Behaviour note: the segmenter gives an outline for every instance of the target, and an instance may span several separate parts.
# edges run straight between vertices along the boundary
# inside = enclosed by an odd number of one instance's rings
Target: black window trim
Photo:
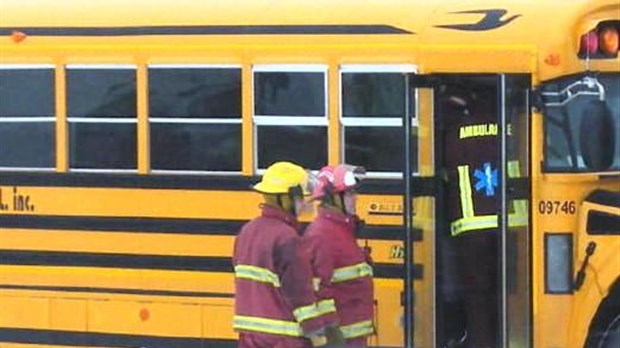
[[[0,70],[51,70],[53,74],[52,87],[52,101],[56,98],[57,93],[56,88],[55,77],[57,73],[56,66],[55,64],[47,63],[17,63],[15,64],[0,64]],[[14,117],[10,116],[6,117],[0,117],[0,123],[51,123],[56,125],[56,121],[55,108],[52,115],[48,116],[18,116]],[[52,167],[18,167],[0,166],[0,171],[48,172],[52,172],[56,171],[55,159]]]
[[[151,117],[149,113],[148,117],[149,129],[151,124],[155,123],[162,124],[238,124],[242,128],[243,118],[243,110],[237,118],[227,117],[207,117],[203,118],[191,117]],[[243,67],[241,64],[220,64],[184,63],[152,63],[146,65],[147,75],[149,74],[151,69],[206,69],[210,70],[221,69],[225,70],[234,69],[239,70],[241,77],[241,87],[243,90],[243,75],[242,71]],[[242,175],[242,163],[240,163],[240,171],[222,171],[200,170],[184,170],[156,169],[150,168],[150,174],[169,175]],[[241,154],[243,156],[242,144],[240,144]]]
[[[410,63],[376,64],[368,63],[370,64],[344,64],[339,66],[339,88],[338,92],[339,98],[339,112],[340,134],[341,143],[340,146],[340,156],[346,163],[345,150],[345,131],[346,127],[402,127],[402,117],[388,117],[384,118],[378,117],[366,117],[344,116],[342,87],[343,81],[343,74],[368,73],[391,73],[414,74],[418,74],[418,66]],[[402,177],[402,172],[389,172],[369,171],[365,175],[370,178],[383,179],[396,179]],[[412,122],[412,127],[418,127],[419,99],[418,91],[416,88],[415,95]]]

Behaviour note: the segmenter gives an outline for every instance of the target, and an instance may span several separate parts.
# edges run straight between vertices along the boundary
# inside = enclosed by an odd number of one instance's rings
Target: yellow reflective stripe
[[[527,225],[527,200],[522,199],[520,200],[513,200],[514,214],[509,215],[509,226],[513,227],[516,226],[523,226]],[[520,168],[520,162],[517,160],[512,160],[507,163],[508,176],[511,178],[516,178],[521,177]]]
[[[234,267],[235,273],[235,277],[245,279],[272,284],[275,287],[280,287],[280,281],[278,275],[274,273],[268,269],[255,266],[247,265],[237,265]]]
[[[481,216],[475,216],[461,219],[457,220],[451,224],[451,232],[452,236],[456,236],[462,233],[477,230],[493,228],[497,228],[498,224],[497,215],[485,215]]]
[[[336,312],[335,301],[332,299],[326,299],[312,304],[301,307],[296,308],[293,313],[298,322],[302,322],[306,320],[310,319],[332,312]]]
[[[519,200],[514,200],[513,202],[515,213],[518,216],[523,216],[523,217],[527,216],[527,200],[523,199]]]
[[[368,321],[364,321],[345,326],[341,326],[340,329],[344,338],[347,339],[363,336],[369,335],[374,333],[374,329],[373,324],[371,320],[366,320]]]
[[[299,337],[303,336],[303,332],[299,324],[295,322],[280,320],[257,317],[247,316],[235,315],[233,319],[233,326],[235,330],[244,330],[275,334],[288,336]]]
[[[519,162],[518,160],[514,160],[512,161],[508,161],[507,164],[508,177],[512,178],[516,178],[521,176],[520,173],[520,167]]]
[[[515,200],[513,202],[515,210],[515,214],[509,214],[508,223],[509,227],[519,227],[526,226],[528,222],[527,219],[528,215],[527,214],[527,200]]]
[[[464,165],[462,166],[458,166],[459,182],[459,186],[461,203],[462,217],[466,218],[474,216],[474,212],[472,194],[470,178],[469,169],[469,165]]]
[[[319,291],[321,282],[321,279],[317,277],[314,277],[312,280],[313,287],[314,291]]]
[[[456,236],[462,233],[498,227],[497,215],[489,215],[475,216],[473,205],[473,201],[469,171],[469,165],[458,166],[461,207],[463,218],[457,220],[451,224],[451,232],[452,236]],[[527,225],[527,200],[513,200],[514,213],[509,214],[508,219],[508,225],[511,227],[523,226]],[[520,172],[519,161],[509,161],[507,165],[508,177],[520,177]]]
[[[363,262],[358,264],[350,266],[339,268],[334,270],[333,275],[331,280],[333,284],[334,283],[342,282],[359,278],[367,276],[372,276],[373,272],[372,268],[367,262]]]

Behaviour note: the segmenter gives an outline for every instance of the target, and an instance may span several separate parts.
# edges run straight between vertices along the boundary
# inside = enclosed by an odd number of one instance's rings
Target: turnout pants
[[[498,232],[494,230],[476,231],[465,233],[455,238],[458,246],[459,262],[458,266],[466,315],[467,341],[467,347],[476,348],[492,348],[497,347],[498,313],[498,292],[499,274],[498,269],[499,263],[498,254]]]

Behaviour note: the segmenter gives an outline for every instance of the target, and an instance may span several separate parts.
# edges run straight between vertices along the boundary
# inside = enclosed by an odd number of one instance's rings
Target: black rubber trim
[[[620,235],[620,216],[608,213],[595,210],[588,211],[586,230],[588,234],[593,235]]]
[[[129,289],[127,288],[113,288],[91,287],[49,286],[24,285],[2,284],[4,285],[0,285],[0,289],[17,290],[42,291],[73,292],[87,293],[124,294],[136,295],[155,296],[172,296],[185,297],[218,298],[234,298],[234,294],[230,293],[198,292],[164,290]]]
[[[620,208],[620,192],[615,192],[603,190],[595,190],[586,197],[585,201],[612,207]]]
[[[30,344],[74,346],[89,347],[122,347],[126,348],[147,347],[201,348],[232,348],[237,347],[237,341],[224,339],[205,339],[189,337],[170,337],[100,333],[68,331],[31,329],[9,328],[0,328],[0,342]]]

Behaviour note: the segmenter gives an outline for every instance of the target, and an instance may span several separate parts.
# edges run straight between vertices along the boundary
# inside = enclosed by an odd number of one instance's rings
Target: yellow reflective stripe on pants
[[[370,335],[374,333],[374,328],[373,324],[371,320],[366,320],[368,321],[363,321],[345,326],[341,326],[340,329],[344,338],[349,339],[363,336]]]
[[[296,308],[293,313],[297,321],[300,322],[320,316],[324,314],[336,311],[335,302],[333,299],[326,299],[312,304],[301,307]]]
[[[469,169],[469,165],[465,165],[461,166],[458,166],[459,182],[459,186],[461,205],[462,214],[463,218],[466,218],[474,216],[474,212],[472,194],[470,178]]]
[[[303,336],[303,332],[299,324],[295,322],[280,320],[257,317],[235,315],[233,319],[233,326],[235,330],[244,330],[275,334],[295,337],[299,337]]]
[[[333,284],[334,283],[342,282],[359,278],[367,276],[372,276],[373,272],[372,268],[367,262],[363,262],[358,264],[350,266],[339,268],[334,270],[333,275],[331,280]]]
[[[236,265],[234,268],[235,273],[235,277],[245,279],[272,284],[275,287],[280,287],[280,281],[278,275],[274,273],[268,269],[255,266],[247,265]]]
[[[476,216],[457,220],[451,224],[451,235],[456,236],[462,233],[467,232],[478,230],[493,228],[497,228],[498,224],[497,215],[484,215],[482,216]]]

